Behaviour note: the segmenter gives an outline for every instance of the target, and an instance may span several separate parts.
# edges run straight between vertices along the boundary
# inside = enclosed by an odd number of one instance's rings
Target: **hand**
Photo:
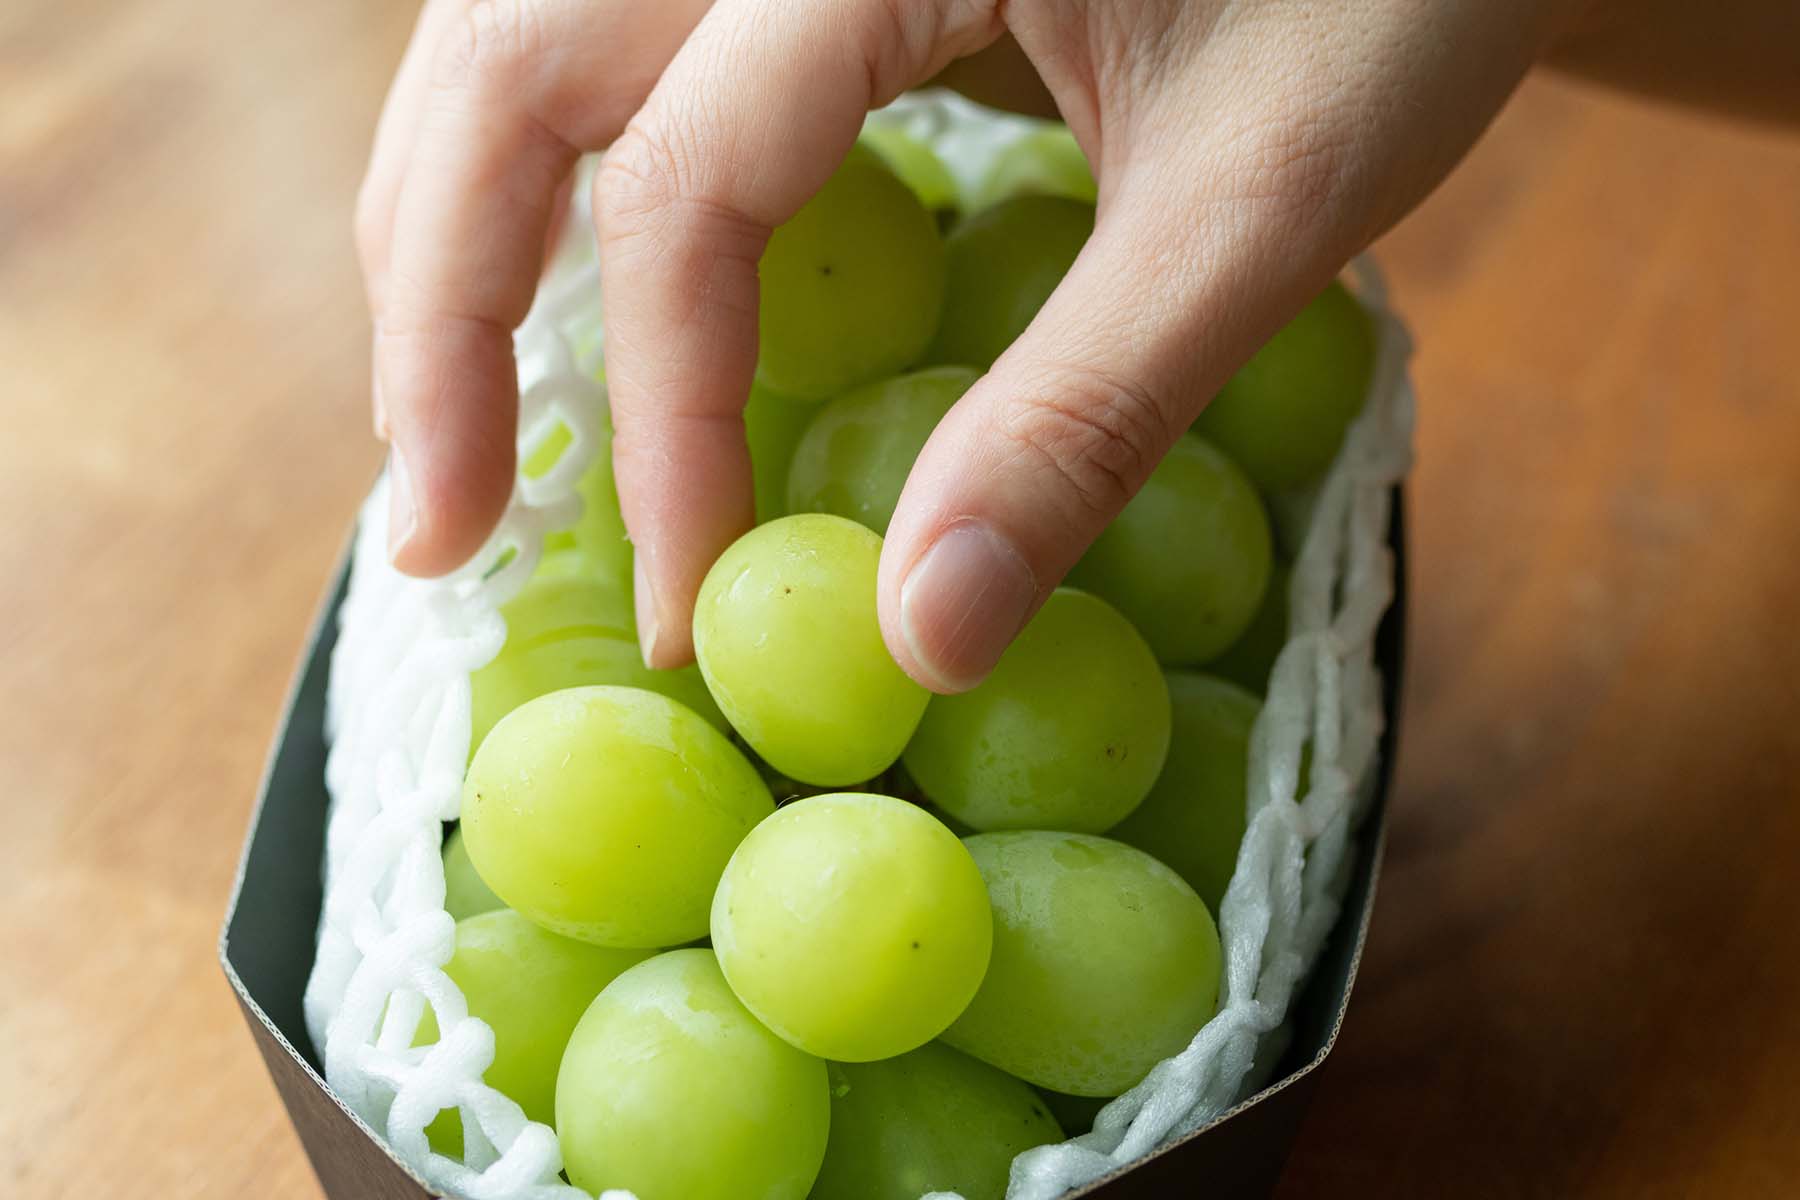
[[[757,262],[770,231],[809,199],[852,145],[866,111],[1010,33],[1036,68],[1097,170],[1098,219],[1091,241],[1034,323],[943,421],[916,464],[886,538],[878,594],[884,638],[903,669],[937,691],[972,687],[1231,372],[1351,256],[1419,200],[1471,144],[1563,20],[1569,0],[1362,0],[1328,4],[1281,0],[1012,0],[721,0],[712,8],[566,0],[492,0],[461,13],[455,0],[430,0],[389,104],[365,196],[364,252],[377,328],[377,383],[394,448],[394,562],[415,574],[444,572],[476,550],[510,491],[516,398],[510,334],[529,306],[556,193],[580,151],[610,146],[595,182],[618,488],[636,548],[639,627],[647,662],[668,667],[691,659],[691,604],[708,566],[751,521],[751,480],[740,415],[756,358]]]
[[[356,207],[355,231],[375,333],[372,398],[376,436],[391,442],[394,507],[390,527],[395,565],[417,575],[443,574],[465,562],[480,546],[508,501],[514,474],[517,392],[510,334],[528,310],[544,253],[563,214],[574,163],[581,149],[603,147],[616,137],[707,7],[708,0],[550,0],[543,4],[498,0],[426,0],[385,103]]]

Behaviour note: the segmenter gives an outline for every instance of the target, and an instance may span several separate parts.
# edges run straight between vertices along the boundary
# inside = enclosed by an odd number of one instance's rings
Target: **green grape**
[[[1052,124],[1039,129],[1012,143],[997,156],[977,191],[975,209],[983,209],[1018,195],[1037,194],[1063,197],[1093,205],[1097,199],[1097,187],[1088,162],[1072,133],[1063,124]]]
[[[929,1192],[956,1192],[966,1200],[1004,1200],[1012,1157],[1031,1147],[1062,1140],[1063,1131],[1037,1095],[1021,1081],[935,1041],[902,1056],[868,1064],[831,1064],[832,1096],[829,1142],[810,1200],[916,1200]]]
[[[474,733],[483,738],[501,718],[532,698],[568,688],[601,685],[641,688],[664,695],[687,706],[725,734],[731,729],[706,689],[697,669],[691,666],[667,671],[645,667],[635,638],[570,630],[559,636],[503,650],[496,660],[473,677]]]
[[[1274,662],[1285,645],[1289,634],[1289,587],[1292,569],[1278,562],[1271,569],[1270,580],[1258,609],[1245,631],[1229,649],[1206,664],[1206,671],[1234,682],[1260,695],[1266,693]]]
[[[470,861],[459,826],[450,832],[443,844],[442,854],[446,893],[445,909],[453,919],[460,920],[503,907],[503,903],[482,880]]]
[[[1156,785],[1137,810],[1111,831],[1112,837],[1150,853],[1180,874],[1216,915],[1237,861],[1238,849],[1246,827],[1248,742],[1261,706],[1257,697],[1232,683],[1201,673],[1175,670],[1166,674],[1174,713],[1170,754]]]
[[[971,368],[948,366],[918,371],[863,386],[825,404],[811,420],[794,451],[787,482],[786,506],[788,512],[827,512],[854,520],[884,535],[912,466],[937,424],[980,375]]]
[[[959,1015],[981,982],[990,951],[991,919],[982,877],[957,837],[919,807],[893,797],[842,792],[803,799],[784,806],[748,835],[728,864],[713,901],[711,929],[714,949],[731,988],[757,1018],[791,1044],[823,1058],[859,1062],[899,1055],[934,1038]]]
[[[752,465],[755,494],[755,521],[763,523],[785,515],[789,468],[796,444],[819,408],[816,403],[785,396],[758,382],[752,385],[743,416]]]
[[[823,399],[862,382],[896,372],[919,359],[936,328],[944,290],[944,250],[934,220],[910,190],[871,151],[851,154],[814,198],[772,235],[760,264],[760,377],[773,389],[799,397]]]
[[[630,591],[621,592],[612,579],[593,573],[579,555],[557,555],[544,558],[520,592],[499,610],[507,622],[508,644],[535,642],[577,630],[587,634],[632,638],[635,634]]]
[[[483,879],[507,904],[554,932],[602,945],[644,948],[677,944],[706,934],[711,893],[739,840],[774,807],[766,785],[743,754],[693,710],[656,692],[599,685],[558,691],[531,700],[503,718],[476,752],[465,781],[462,824],[470,857]]]
[[[611,685],[645,688],[685,704],[725,733],[731,732],[695,667],[656,671],[644,665],[628,615],[630,600],[608,584],[574,571],[585,561],[576,555],[544,562],[523,591],[500,610],[508,623],[508,639],[494,660],[471,675],[471,747],[477,748],[500,719],[531,699],[571,687]]]
[[[945,240],[947,279],[942,318],[925,361],[988,368],[1026,328],[1069,269],[1093,229],[1094,206],[1059,196],[1017,196],[964,220]]]
[[[729,989],[710,950],[686,949],[661,954],[626,971],[605,989],[582,1016],[564,1053],[556,1089],[556,1126],[568,1177],[593,1194],[609,1188],[628,1189],[640,1200],[803,1200],[816,1177],[826,1148],[830,1102],[825,1064],[785,1043],[755,1020]]]
[[[887,124],[868,124],[858,140],[875,153],[914,193],[927,210],[937,214],[953,214],[959,206],[959,190],[954,178],[937,154],[928,146],[896,126]]]
[[[1193,426],[1228,453],[1264,491],[1294,489],[1315,480],[1325,472],[1340,447],[1349,424],[1361,410],[1372,375],[1377,339],[1373,322],[1360,304],[1340,283],[1333,282],[1228,381]]]
[[[1036,1088],[1036,1092],[1064,1131],[1073,1135],[1090,1131],[1099,1113],[1113,1097],[1085,1097],[1073,1096],[1043,1088]]]
[[[546,534],[543,549],[549,559],[574,551],[585,563],[578,570],[593,578],[610,583],[625,596],[627,620],[630,616],[630,591],[633,574],[633,551],[625,530],[615,485],[611,451],[612,433],[609,422],[601,427],[596,457],[578,484],[577,491],[583,502],[582,514],[573,526]],[[572,440],[565,426],[558,426],[526,461],[522,472],[529,478],[546,475]]]
[[[1216,1009],[1221,955],[1216,929],[1204,903],[1174,871],[1142,851],[1102,837],[1037,831],[980,834],[965,840],[987,884],[995,920],[993,957],[979,993],[942,1040],[1031,1083],[1075,1096],[1114,1096],[1137,1084],[1157,1062],[1182,1050]]]
[[[444,969],[462,992],[470,1013],[493,1028],[495,1055],[482,1079],[520,1105],[530,1119],[547,1124],[554,1123],[557,1071],[571,1033],[593,999],[619,974],[647,957],[650,951],[598,947],[547,932],[512,910],[503,908],[458,921],[454,953]],[[426,1129],[433,1148],[454,1158],[462,1155],[462,1128],[459,1110],[447,1109]],[[424,1045],[437,1041],[438,1029],[433,1011],[427,1008],[414,1043]]]
[[[1068,576],[1070,584],[1091,590],[1117,606],[1145,638],[1159,660],[1171,665],[1194,665],[1219,655],[1249,627],[1268,583],[1273,556],[1271,529],[1262,501],[1244,475],[1222,453],[1196,436],[1179,437],[1138,493],[1092,545]]]
[[[908,770],[931,801],[976,829],[1062,829],[1099,833],[1123,819],[1147,794],[1162,767],[1170,740],[1170,707],[1165,681],[1148,647],[1117,610],[1092,595],[1066,588],[1056,590],[1005,653],[989,678],[970,692],[933,698],[903,759]]]
[[[836,786],[870,779],[894,762],[918,723],[929,694],[905,675],[888,654],[876,618],[876,574],[882,539],[854,522],[822,513],[781,518],[748,532],[722,554],[702,583],[694,615],[693,642],[705,683],[734,728],[772,766],[789,777],[815,785]]]

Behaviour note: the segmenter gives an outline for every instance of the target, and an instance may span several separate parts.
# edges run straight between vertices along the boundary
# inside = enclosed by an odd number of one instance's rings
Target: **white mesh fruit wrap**
[[[361,515],[327,700],[329,813],[318,955],[305,997],[307,1027],[335,1093],[433,1187],[470,1200],[578,1200],[588,1194],[563,1182],[556,1135],[481,1080],[493,1054],[493,1036],[443,970],[454,947],[440,854],[443,823],[457,817],[471,734],[470,675],[497,655],[506,633],[498,610],[533,573],[544,534],[577,519],[577,481],[594,458],[606,395],[593,376],[599,353],[598,276],[591,234],[570,236],[517,337],[521,384],[520,461],[561,423],[574,438],[547,476],[518,480],[497,531],[468,567],[441,581],[410,580],[387,565],[387,480],[378,482]],[[1377,319],[1381,340],[1369,398],[1315,499],[1291,582],[1290,637],[1278,660],[1251,740],[1247,831],[1221,911],[1222,1006],[1187,1047],[1102,1111],[1092,1132],[1017,1157],[1008,1200],[1052,1200],[1218,1117],[1260,1086],[1285,1048],[1287,1010],[1340,913],[1359,812],[1371,791],[1383,714],[1373,638],[1395,590],[1388,534],[1393,487],[1409,466],[1413,398],[1404,368],[1409,346],[1371,267],[1358,265],[1358,295]],[[1032,125],[943,94],[908,96],[870,119],[900,123],[935,147],[966,188],[998,150]],[[423,1129],[446,1106],[462,1109],[466,1163],[432,1152]],[[411,1045],[427,1003],[442,1035],[430,1046]],[[1302,748],[1311,743],[1310,791],[1298,798]]]

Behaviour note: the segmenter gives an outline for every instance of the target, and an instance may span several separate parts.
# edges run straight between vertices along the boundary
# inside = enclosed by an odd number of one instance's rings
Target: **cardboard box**
[[[220,941],[220,959],[258,1046],[327,1196],[334,1200],[420,1200],[433,1194],[425,1181],[392,1156],[379,1136],[330,1092],[304,1027],[301,998],[311,969],[322,896],[322,859],[326,816],[324,713],[326,679],[348,573],[346,558],[309,637],[262,782]],[[1395,761],[1402,677],[1406,587],[1403,504],[1396,502],[1390,536],[1396,557],[1396,595],[1379,633],[1376,650],[1383,674],[1386,720],[1373,805],[1362,831],[1343,914],[1294,1009],[1294,1038],[1270,1085],[1229,1113],[1130,1167],[1073,1194],[1098,1200],[1129,1200],[1202,1194],[1235,1197],[1267,1195],[1274,1187],[1322,1066],[1343,1022],[1372,911],[1385,827],[1385,804]]]

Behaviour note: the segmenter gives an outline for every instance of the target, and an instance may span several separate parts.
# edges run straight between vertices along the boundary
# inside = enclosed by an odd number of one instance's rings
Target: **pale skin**
[[[913,469],[884,545],[877,596],[884,639],[898,664],[941,693],[971,688],[1233,370],[1355,254],[1419,202],[1465,153],[1533,64],[1547,58],[1620,84],[1784,120],[1800,116],[1800,7],[1789,0],[1738,0],[1722,6],[1553,0],[750,0],[427,0],[387,101],[358,206],[357,234],[375,327],[375,423],[392,448],[391,556],[401,571],[435,576],[462,564],[489,534],[511,491],[517,399],[510,333],[526,313],[577,155],[605,149],[592,200],[600,246],[617,486],[636,554],[638,623],[646,662],[666,668],[692,660],[692,602],[708,566],[753,521],[750,470],[740,416],[755,363],[758,258],[771,230],[799,209],[848,151],[868,110],[939,74],[973,96],[1064,116],[1097,170],[1099,213],[1092,239],[1036,321],[942,422]]]

